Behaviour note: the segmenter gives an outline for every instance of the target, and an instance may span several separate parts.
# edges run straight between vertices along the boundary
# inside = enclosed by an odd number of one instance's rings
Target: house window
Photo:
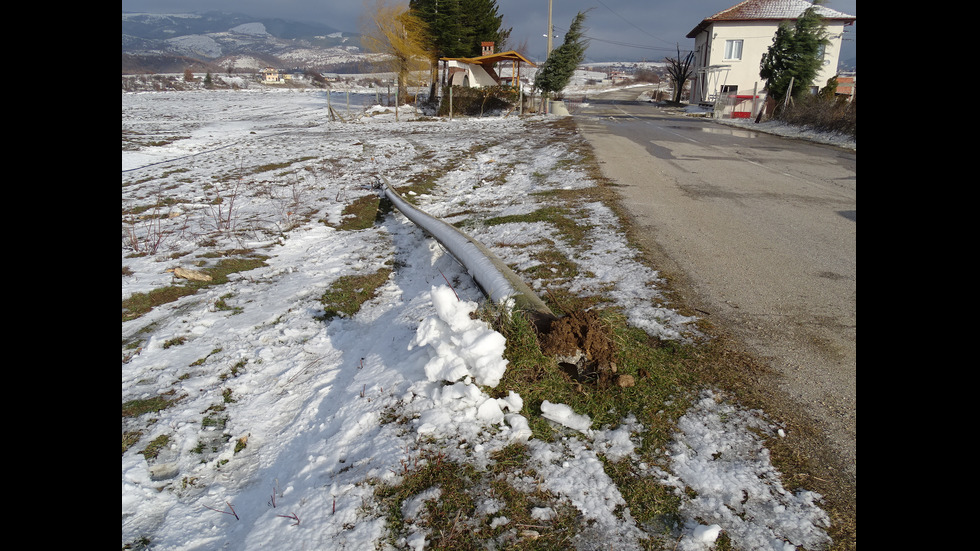
[[[738,90],[738,85],[722,85],[719,91],[723,94],[730,95],[736,95]]]
[[[829,65],[830,61],[827,50],[826,45],[823,44],[819,46],[818,54],[818,58],[821,59],[824,65]]]
[[[743,40],[739,39],[740,40],[726,40],[725,45],[725,50],[724,59],[729,60],[740,60],[742,56],[742,52]]]

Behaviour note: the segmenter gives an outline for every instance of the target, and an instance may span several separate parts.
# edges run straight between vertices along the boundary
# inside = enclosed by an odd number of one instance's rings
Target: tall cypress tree
[[[584,32],[582,27],[585,17],[585,12],[579,12],[574,19],[565,35],[563,44],[552,51],[547,59],[535,75],[535,87],[550,95],[562,91],[570,80],[576,68],[583,61],[588,42],[583,40]]]
[[[760,65],[760,78],[765,80],[769,96],[779,101],[785,98],[792,80],[793,84],[792,97],[799,98],[807,92],[822,65],[820,53],[822,46],[829,44],[823,19],[817,12],[814,6],[805,10],[792,26],[783,23],[777,30],[772,44],[762,58]],[[818,0],[815,5],[821,4]]]

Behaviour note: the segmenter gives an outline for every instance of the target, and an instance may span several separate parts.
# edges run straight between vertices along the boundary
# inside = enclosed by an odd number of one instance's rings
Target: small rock
[[[164,270],[173,274],[177,277],[190,280],[203,281],[211,281],[213,277],[200,271],[179,267]]]
[[[617,384],[622,388],[626,388],[631,387],[635,385],[635,380],[633,376],[628,374],[624,374],[617,377]]]
[[[151,466],[149,470],[150,472],[150,479],[153,481],[160,481],[173,478],[177,475],[179,471],[176,463],[165,463]]]

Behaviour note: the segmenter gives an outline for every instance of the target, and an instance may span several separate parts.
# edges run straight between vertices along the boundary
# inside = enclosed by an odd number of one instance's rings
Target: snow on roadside
[[[464,270],[442,248],[397,212],[384,217],[371,228],[344,232],[321,222],[339,223],[343,206],[372,193],[378,172],[399,183],[427,176],[437,163],[459,162],[431,193],[414,198],[429,214],[459,218],[472,211],[482,217],[531,212],[544,203],[534,192],[589,185],[581,174],[561,166],[568,153],[550,137],[538,118],[420,120],[407,109],[396,123],[392,112],[379,108],[348,124],[328,120],[323,93],[249,90],[123,94],[123,208],[165,217],[124,216],[122,298],[171,284],[170,267],[212,265],[226,252],[252,247],[268,257],[264,264],[122,324],[123,340],[141,346],[123,350],[122,400],[170,397],[177,405],[138,419],[123,419],[123,430],[142,430],[139,441],[122,454],[122,543],[149,537],[154,549],[374,548],[387,545],[385,519],[372,508],[376,483],[397,482],[424,442],[438,442],[455,458],[486,466],[492,453],[514,442],[526,442],[545,486],[591,521],[594,530],[582,540],[616,542],[619,549],[636,549],[645,534],[628,513],[612,514],[626,503],[597,458],[629,460],[642,425],[628,418],[618,430],[597,429],[566,405],[548,403],[544,416],[572,430],[554,444],[532,439],[520,394],[489,398],[505,369],[504,337],[471,315],[483,296]],[[722,526],[732,536],[782,550],[781,536],[800,546],[818,542],[824,521],[815,495],[782,492],[764,450],[744,432],[766,424],[754,414],[725,409],[722,423],[709,401],[701,401],[681,427],[671,473],[649,470],[668,485],[698,487],[699,497],[684,504],[689,517],[715,521],[683,527],[685,549],[707,548]],[[565,251],[583,268],[567,285],[574,292],[604,292],[625,310],[630,322],[661,338],[682,338],[691,321],[660,304],[657,274],[634,259],[607,206],[585,205],[592,228],[581,249]],[[520,270],[532,265],[534,244],[555,239],[546,224],[517,223],[475,228],[471,233]],[[321,296],[338,278],[388,269],[388,279],[356,315],[323,322]],[[237,234],[217,233],[214,205],[218,189],[230,193],[235,181],[247,181],[233,203]],[[155,255],[131,255],[127,231],[152,232],[157,219],[172,229]],[[733,480],[754,496],[749,521],[731,516]],[[140,454],[158,436],[170,439],[155,459]],[[427,534],[418,530],[400,542],[405,548],[424,544]],[[408,516],[423,502],[441,497],[433,490],[406,504]],[[140,210],[165,196],[173,200],[164,212]],[[714,449],[724,449],[724,465],[709,459]],[[542,506],[533,513],[544,521],[554,512]]]

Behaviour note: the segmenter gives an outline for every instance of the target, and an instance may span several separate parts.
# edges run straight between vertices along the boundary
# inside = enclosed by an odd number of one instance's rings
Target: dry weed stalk
[[[233,179],[233,184],[227,186],[218,183],[213,186],[214,197],[208,191],[208,186],[205,186],[204,192],[211,218],[218,232],[234,232],[237,225],[237,212],[235,204],[245,183],[243,161],[241,161],[236,175]]]
[[[225,501],[231,512],[216,509],[205,505],[204,507],[213,511],[234,516],[236,520],[240,520],[239,516],[238,516],[230,502]]]
[[[173,217],[173,209],[169,207],[165,215],[160,207],[156,205],[149,214],[125,216],[123,220],[123,236],[126,246],[134,252],[141,254],[156,254],[173,233],[166,229],[164,221]]]
[[[279,517],[288,518],[296,521],[291,525],[294,526],[298,526],[300,522],[300,521],[294,512],[289,515],[276,515]]]

